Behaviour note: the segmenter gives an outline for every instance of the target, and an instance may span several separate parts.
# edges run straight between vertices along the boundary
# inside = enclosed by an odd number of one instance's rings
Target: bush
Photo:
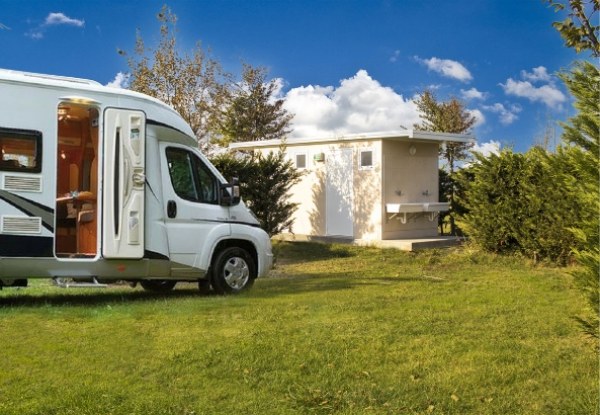
[[[462,188],[461,203],[467,208],[461,217],[461,225],[476,244],[488,251],[497,252],[520,252],[535,260],[547,260],[565,265],[572,256],[573,249],[581,245],[571,230],[589,215],[572,172],[570,153],[576,149],[565,148],[553,155],[539,148],[534,148],[523,154],[515,153],[510,150],[504,150],[499,154],[488,157],[476,156],[477,161],[458,176]]]
[[[271,236],[290,228],[293,221],[292,215],[298,205],[288,201],[288,193],[291,187],[299,181],[301,173],[295,169],[291,161],[285,159],[285,153],[281,150],[277,152],[269,152],[266,156],[258,152],[250,154],[238,152],[234,153],[225,153],[215,157],[211,161],[226,178],[238,177],[240,181],[241,194],[245,202],[257,217],[263,229]]]

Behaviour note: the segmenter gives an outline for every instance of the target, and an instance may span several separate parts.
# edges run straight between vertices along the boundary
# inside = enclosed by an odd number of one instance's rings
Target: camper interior
[[[70,258],[76,258],[95,257],[97,253],[98,217],[97,209],[98,181],[99,133],[98,129],[99,113],[96,107],[70,103],[60,103],[57,112],[58,131],[57,150],[57,182],[55,211],[56,223],[55,252],[57,257]]]

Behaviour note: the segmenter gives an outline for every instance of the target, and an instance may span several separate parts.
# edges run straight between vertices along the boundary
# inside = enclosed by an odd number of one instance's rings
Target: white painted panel
[[[145,177],[145,117],[142,111],[111,109],[105,111],[104,128],[104,184],[103,212],[104,218],[102,230],[102,253],[105,258],[142,258],[144,254],[144,209]]]
[[[336,236],[353,237],[353,164],[352,149],[340,149],[327,154],[326,165],[326,232],[328,236]]]

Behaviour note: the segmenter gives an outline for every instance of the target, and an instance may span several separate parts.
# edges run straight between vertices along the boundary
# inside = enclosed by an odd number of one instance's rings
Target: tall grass
[[[410,254],[396,251],[335,245],[279,243],[276,247],[279,262],[269,278],[259,280],[250,292],[232,297],[200,296],[194,286],[183,285],[170,295],[153,295],[126,287],[109,288],[103,291],[59,289],[38,281],[30,289],[0,291],[0,414],[503,414],[598,414],[598,359],[587,339],[583,337],[573,319],[585,306],[569,275],[560,269],[531,267],[521,261],[479,254],[465,249]]]

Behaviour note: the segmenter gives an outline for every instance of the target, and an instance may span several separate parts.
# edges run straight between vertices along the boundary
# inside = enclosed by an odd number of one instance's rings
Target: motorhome
[[[239,292],[251,286],[255,278],[266,275],[272,263],[272,252],[269,237],[260,227],[256,218],[240,199],[237,182],[228,183],[199,150],[193,131],[177,112],[159,100],[133,91],[107,87],[91,80],[0,70],[0,287],[23,286],[31,278],[52,278],[63,286],[75,283],[99,284],[117,280],[139,283],[149,291],[169,291],[179,281],[197,282],[202,291],[212,288],[219,293]]]

